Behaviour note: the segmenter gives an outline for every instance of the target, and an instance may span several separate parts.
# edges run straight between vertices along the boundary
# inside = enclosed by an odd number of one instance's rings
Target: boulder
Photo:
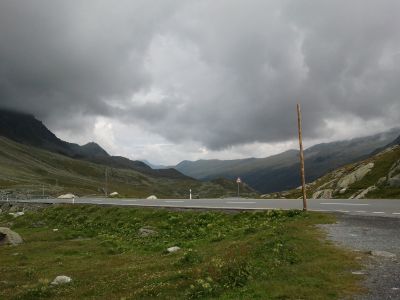
[[[393,177],[388,179],[388,182],[389,186],[394,187],[400,187],[400,174],[398,175],[397,175]]]
[[[159,199],[154,195],[152,195],[146,198],[146,199],[150,200],[154,200]]]
[[[172,246],[174,247],[167,248],[167,250],[169,253],[173,253],[179,251],[181,248],[177,246]]]
[[[17,233],[13,231],[8,228],[4,227],[0,227],[0,245],[6,245],[4,244],[14,245],[18,245],[22,243],[23,243],[23,241],[20,235]]]
[[[66,193],[68,194],[61,195],[57,198],[59,199],[69,199],[78,198],[78,197],[71,193]]]
[[[140,228],[138,232],[139,236],[144,237],[153,236],[158,234],[157,231],[153,230],[154,229],[144,228]]]
[[[114,197],[119,196],[119,193],[117,192],[113,192],[109,194],[110,197]]]
[[[374,167],[374,163],[368,163],[359,167],[351,173],[344,176],[338,181],[337,187],[340,189],[346,188],[352,184],[360,180],[366,176],[372,169]]]
[[[70,277],[63,275],[59,276],[58,276],[50,283],[53,285],[58,285],[70,283],[73,280]]]
[[[12,215],[14,218],[24,215],[24,212],[17,212],[13,213],[15,212],[10,212],[9,215]]]

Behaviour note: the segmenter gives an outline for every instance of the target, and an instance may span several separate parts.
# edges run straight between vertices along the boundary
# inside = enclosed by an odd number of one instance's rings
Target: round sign
[[[236,181],[237,184],[238,182],[238,184],[242,182],[240,177],[238,177]]]

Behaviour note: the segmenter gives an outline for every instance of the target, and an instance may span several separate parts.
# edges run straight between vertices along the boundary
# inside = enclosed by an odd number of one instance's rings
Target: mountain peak
[[[80,147],[81,151],[85,152],[88,156],[93,156],[100,157],[98,156],[104,157],[108,157],[109,155],[101,146],[94,142],[90,142]]]

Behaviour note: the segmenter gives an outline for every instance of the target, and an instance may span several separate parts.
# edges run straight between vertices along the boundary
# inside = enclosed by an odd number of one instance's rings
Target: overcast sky
[[[366,135],[400,125],[400,0],[279,0],[275,1],[193,0],[143,0],[93,1],[71,0],[0,0],[0,106],[32,113],[63,139],[83,144],[94,139],[111,153],[163,164],[174,164],[184,159],[215,158],[227,159],[252,156],[263,157],[297,146],[295,104],[302,103],[306,146],[320,142]]]

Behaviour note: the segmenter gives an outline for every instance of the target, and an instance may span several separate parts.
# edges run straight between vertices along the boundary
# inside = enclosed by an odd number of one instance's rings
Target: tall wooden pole
[[[105,173],[105,196],[108,197],[108,169],[106,166]]]
[[[302,122],[301,109],[299,104],[297,104],[298,127],[299,146],[300,148],[300,172],[302,185],[303,203],[303,210],[306,211],[307,209],[307,200],[306,191],[305,176],[304,155],[303,151],[302,134]]]

